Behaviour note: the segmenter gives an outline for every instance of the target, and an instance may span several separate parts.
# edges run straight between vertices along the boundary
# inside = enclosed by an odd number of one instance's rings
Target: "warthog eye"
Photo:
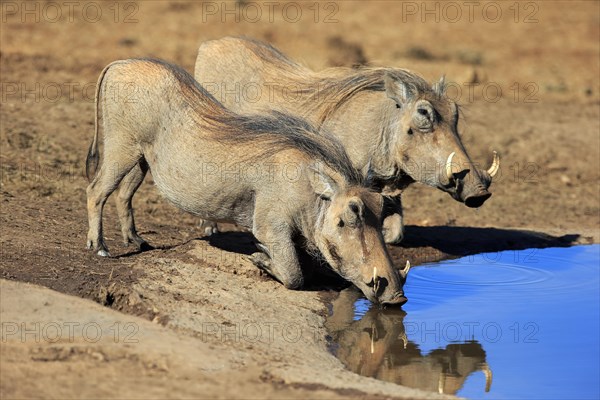
[[[424,133],[431,132],[436,118],[436,112],[429,102],[422,100],[424,101],[420,101],[416,108],[415,113],[413,116],[413,121],[415,128]]]
[[[345,225],[344,221],[341,219],[340,219],[337,225],[339,226],[337,227],[343,228]]]
[[[401,108],[400,104],[397,104],[396,102],[396,108],[399,109]]]

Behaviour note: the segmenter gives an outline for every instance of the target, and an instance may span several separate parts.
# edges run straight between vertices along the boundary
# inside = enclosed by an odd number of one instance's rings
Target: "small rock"
[[[91,354],[92,358],[93,358],[98,361],[105,361],[105,358],[103,354],[98,352],[92,352]]]
[[[119,42],[118,41],[119,45],[126,47],[131,47],[137,44],[137,40],[132,38],[122,38]]]

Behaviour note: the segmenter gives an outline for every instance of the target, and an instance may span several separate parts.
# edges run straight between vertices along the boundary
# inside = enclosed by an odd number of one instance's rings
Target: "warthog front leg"
[[[272,275],[274,274],[271,272],[272,268],[271,258],[265,253],[266,249],[267,248],[263,249],[264,245],[263,247],[260,243],[255,244],[261,251],[253,253],[249,258],[249,259],[254,265]]]
[[[120,222],[124,245],[127,246],[132,242],[140,251],[153,248],[142,238],[138,234],[135,227],[132,203],[132,199],[135,193],[141,184],[148,170],[148,166],[145,160],[142,159],[123,179],[119,186],[116,201],[117,210]]]
[[[260,224],[255,224],[253,231],[254,236],[258,241],[257,246],[262,252],[253,254],[251,258],[256,266],[264,270],[278,280],[288,289],[297,289],[303,286],[304,280],[295,247],[289,231],[289,227],[278,227]]]
[[[401,195],[395,196],[384,196],[383,225],[383,234],[385,242],[389,244],[396,244],[402,241],[404,232],[403,215],[401,201]]]

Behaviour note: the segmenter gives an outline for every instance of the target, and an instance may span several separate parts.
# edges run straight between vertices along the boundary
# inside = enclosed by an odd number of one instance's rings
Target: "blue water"
[[[387,315],[389,310],[376,310],[366,299],[355,301],[353,321],[348,326],[360,324],[362,319],[369,318],[369,323],[355,331],[362,335],[368,334],[365,353],[359,357],[350,354],[340,357],[355,372],[368,371],[371,376],[429,390],[436,385],[442,391],[469,398],[500,399],[600,399],[600,245],[565,248],[534,249],[484,254],[412,268],[405,289],[409,302],[403,306],[404,314]],[[375,365],[367,368],[369,353],[377,355],[377,346],[386,344],[384,361],[377,360]],[[344,333],[342,329],[333,337],[348,343],[351,328]],[[486,392],[485,364],[492,372],[491,388]],[[387,333],[402,337],[402,331],[409,343],[394,337],[389,345],[384,339]],[[429,386],[425,386],[427,372],[432,374]],[[338,348],[338,353],[344,354],[344,349]]]

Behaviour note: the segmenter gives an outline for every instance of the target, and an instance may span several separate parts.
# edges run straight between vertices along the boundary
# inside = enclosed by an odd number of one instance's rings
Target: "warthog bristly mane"
[[[297,149],[322,161],[345,178],[349,184],[358,185],[364,184],[364,177],[352,164],[342,144],[333,136],[316,128],[304,119],[278,111],[272,111],[266,114],[256,115],[238,115],[228,110],[213,96],[207,91],[188,73],[180,67],[155,59],[143,59],[149,62],[159,64],[167,69],[176,77],[187,106],[188,110],[205,133],[209,132],[215,139],[225,144],[238,144],[263,142],[264,150],[260,156],[267,156],[286,149]],[[255,156],[256,160],[249,159],[244,161],[261,161],[259,156]]]

